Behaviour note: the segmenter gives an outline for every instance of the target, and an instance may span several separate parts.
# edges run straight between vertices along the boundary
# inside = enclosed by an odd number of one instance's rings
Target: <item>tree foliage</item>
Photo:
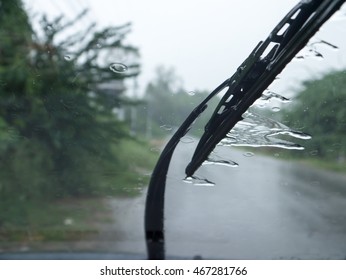
[[[26,200],[41,198],[50,199],[57,197],[85,195],[93,195],[105,188],[114,187],[112,181],[121,168],[121,163],[117,161],[116,143],[128,135],[126,126],[115,117],[113,109],[122,105],[123,99],[121,92],[111,94],[101,86],[116,81],[121,84],[125,78],[135,76],[139,74],[138,51],[135,47],[124,44],[124,40],[130,29],[129,24],[118,27],[111,27],[98,31],[93,23],[83,32],[73,30],[75,26],[87,12],[82,13],[74,20],[67,22],[61,16],[50,22],[44,15],[41,20],[41,28],[34,31],[28,17],[19,0],[12,1],[0,1],[0,113],[0,180],[0,196],[2,201],[15,197]],[[128,57],[127,72],[116,72],[109,70],[110,62],[105,59],[116,52]]]
[[[306,153],[325,159],[342,162],[344,162],[346,154],[346,144],[345,140],[346,134],[346,71],[336,71],[326,75],[322,78],[318,80],[308,81],[304,83],[304,89],[300,92],[296,98],[296,105],[292,107],[290,111],[286,113],[285,120],[286,118],[290,126],[301,129],[306,132],[312,135],[312,139],[304,142],[306,149]]]

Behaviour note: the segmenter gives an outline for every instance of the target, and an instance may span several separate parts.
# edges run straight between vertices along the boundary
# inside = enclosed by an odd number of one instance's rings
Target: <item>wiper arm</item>
[[[228,88],[214,112],[211,118],[205,127],[205,131],[200,140],[191,161],[185,171],[187,176],[192,176],[195,172],[207,158],[215,147],[226,135],[242,118],[243,113],[261,96],[263,91],[271,84],[276,77],[301,49],[306,45],[308,41],[318,30],[325,21],[341,7],[345,0],[313,0],[311,1],[302,1],[292,9],[274,29],[269,36],[264,42],[260,42],[249,56],[241,65],[230,79],[228,84],[223,88]]]
[[[310,38],[316,33],[323,23],[329,19],[341,6],[346,0],[303,0],[292,9],[274,29],[264,42],[260,42],[247,59],[243,62],[234,75],[219,86],[200,104],[193,111],[175,133],[162,152],[153,172],[148,189],[145,213],[145,227],[146,241],[149,259],[165,259],[164,222],[164,197],[167,173],[174,150],[182,137],[187,133],[192,124],[205,109],[209,100],[224,89],[228,88],[205,128],[205,131],[200,140],[191,161],[186,169],[186,176],[192,176],[215,147],[242,118],[242,114],[260,97],[262,93],[282,70],[307,43]]]

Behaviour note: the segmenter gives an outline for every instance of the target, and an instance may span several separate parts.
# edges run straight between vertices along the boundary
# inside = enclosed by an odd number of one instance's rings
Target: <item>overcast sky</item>
[[[168,0],[164,1],[156,0],[62,0],[58,1],[50,0],[25,0],[26,6],[33,12],[44,12],[51,16],[63,14],[68,18],[72,18],[85,7],[89,7],[90,11],[88,20],[97,22],[99,26],[116,25],[131,22],[133,26],[128,42],[139,47],[141,55],[142,73],[139,79],[140,87],[144,88],[147,82],[154,77],[154,69],[159,65],[171,66],[175,68],[178,75],[182,77],[186,90],[206,89],[211,90],[233,73],[260,40],[264,40],[278,22],[298,1],[294,0],[237,0]],[[340,20],[329,29],[325,33],[321,39],[328,40],[342,49],[345,45],[345,20]],[[337,67],[345,66],[345,56],[339,53],[333,54],[327,49],[325,55],[331,59],[330,65]],[[313,60],[311,66],[308,62],[297,64],[303,76],[312,73],[311,68],[327,67],[319,62]],[[281,83],[282,88],[290,88],[292,81],[288,79]],[[291,73],[297,73],[296,67]]]

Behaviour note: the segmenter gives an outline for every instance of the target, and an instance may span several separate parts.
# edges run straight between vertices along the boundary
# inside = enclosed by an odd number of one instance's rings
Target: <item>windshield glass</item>
[[[0,255],[7,259],[13,252],[17,258],[29,253],[34,258],[43,258],[42,252],[70,254],[79,253],[116,254],[118,258],[145,258],[144,210],[148,183],[157,160],[166,143],[192,110],[221,82],[230,77],[258,43],[266,38],[276,25],[298,1],[242,1],[235,4],[225,0],[209,1],[82,1],[0,0],[0,249]],[[172,159],[167,178],[165,201],[165,227],[166,253],[169,258],[274,259],[344,259],[346,254],[346,145],[346,134],[346,41],[343,36],[346,25],[346,10],[345,6],[326,23],[243,116],[242,120],[224,138],[192,178],[186,178],[185,171],[207,123],[224,92],[214,98],[186,136],[181,139]]]

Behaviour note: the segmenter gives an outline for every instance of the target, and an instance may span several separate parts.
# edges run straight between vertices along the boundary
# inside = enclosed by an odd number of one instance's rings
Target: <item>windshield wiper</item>
[[[283,69],[306,44],[309,40],[319,29],[341,6],[346,0],[304,0],[297,4],[281,21],[273,30],[265,41],[260,42],[245,61],[241,64],[233,75],[219,86],[199,105],[193,111],[173,136],[164,149],[153,172],[148,190],[145,213],[145,224],[146,240],[149,259],[164,259],[165,255],[164,248],[164,197],[167,171],[175,148],[181,139],[188,131],[191,125],[206,108],[209,100],[223,90],[227,89],[211,118],[205,127],[205,131],[198,144],[191,161],[186,168],[185,172],[188,177],[192,176],[206,159],[215,147],[242,118],[243,113],[261,96],[263,92]]]

